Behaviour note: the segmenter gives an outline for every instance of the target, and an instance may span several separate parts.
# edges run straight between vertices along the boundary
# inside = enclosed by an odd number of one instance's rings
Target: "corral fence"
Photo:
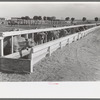
[[[98,27],[94,27],[84,31],[77,33],[64,37],[57,40],[52,41],[48,43],[43,44],[32,48],[31,51],[30,55],[31,63],[31,72],[33,72],[33,65],[35,64],[42,59],[48,55],[48,56],[52,56],[50,55],[56,50],[60,48],[60,49],[67,45],[80,39],[84,37],[91,32],[98,28],[100,28],[100,26]]]
[[[5,33],[1,34],[0,41],[1,39],[0,44],[1,47],[0,52],[1,56],[0,61],[0,70],[16,72],[24,72],[28,73],[33,72],[34,64],[35,64],[45,57],[47,56],[51,56],[51,54],[55,51],[60,48],[60,49],[69,44],[78,40],[82,38],[88,34],[99,28],[100,28],[100,26],[96,26],[95,24],[88,24],[86,25],[77,25],[65,27],[50,28],[42,29],[31,30],[27,30],[12,32],[3,32]],[[29,48],[28,52],[27,50],[23,50],[22,52],[24,57],[25,56],[28,55],[28,59],[20,59],[20,55],[19,52],[11,52],[13,53],[5,56],[3,56],[3,41],[4,37],[11,36],[12,36],[12,39],[14,35],[27,34],[33,33],[31,34],[33,34],[37,32],[41,32],[57,30],[65,29],[70,28],[74,28],[82,26],[92,26],[92,27],[84,31],[83,31],[73,34],[57,39],[40,45],[35,46],[31,48]]]

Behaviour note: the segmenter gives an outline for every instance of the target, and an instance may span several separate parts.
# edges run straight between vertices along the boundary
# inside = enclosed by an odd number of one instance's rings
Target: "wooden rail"
[[[50,28],[40,29],[36,29],[26,30],[18,31],[4,32],[0,33],[1,36],[4,37],[11,36],[20,35],[33,33],[44,32],[51,31],[64,29],[73,28],[84,26],[96,26],[96,24],[81,24],[83,25],[79,25],[67,26],[60,27]]]

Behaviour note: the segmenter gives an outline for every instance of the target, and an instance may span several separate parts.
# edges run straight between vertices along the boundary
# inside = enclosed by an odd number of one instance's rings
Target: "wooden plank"
[[[19,52],[15,52],[15,53],[4,56],[7,58],[14,58],[19,59],[21,57]],[[29,54],[31,49],[29,47],[29,50],[22,50],[22,56],[25,56]]]
[[[12,54],[14,50],[12,49],[14,49],[13,42],[13,35],[11,38],[11,52]]]
[[[60,49],[62,49],[62,42],[59,42]]]
[[[34,40],[34,34],[32,34],[32,40]]]
[[[4,56],[4,53],[3,50],[4,52],[3,47],[3,39],[1,39],[0,42],[0,55],[1,57]]]
[[[48,56],[51,56],[51,49],[49,45],[48,50]]]
[[[28,34],[26,34],[26,39],[28,39]]]
[[[72,28],[83,26],[93,26],[91,25],[95,26],[95,24],[81,24],[83,25],[78,25],[68,26],[60,27],[52,28],[38,29],[33,29],[35,30],[31,29],[33,30],[29,30],[15,31],[9,32],[5,32],[1,33],[3,34],[3,37],[11,36],[23,34],[27,34],[34,33],[43,32],[50,31],[59,30],[63,29]]]
[[[32,62],[28,59],[15,59],[2,57],[0,59],[0,70],[8,72],[18,72],[22,73],[22,72],[26,73],[30,73],[30,69],[31,63],[29,62]]]
[[[30,71],[32,74],[33,70],[33,47],[30,52],[30,60],[31,58],[30,67]]]

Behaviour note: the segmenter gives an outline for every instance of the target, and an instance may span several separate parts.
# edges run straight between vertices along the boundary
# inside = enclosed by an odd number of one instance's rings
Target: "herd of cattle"
[[[62,38],[60,37],[64,37],[68,35],[73,34],[77,32],[83,31],[89,28],[90,27],[84,26],[83,27],[71,28],[67,29],[63,29],[59,30],[51,31],[44,32],[34,33],[34,37],[32,37],[32,34],[29,34],[27,39],[26,35],[18,35],[13,37],[13,52],[20,52],[20,55],[22,55],[22,51],[23,49],[27,49],[27,51],[29,47],[30,49],[33,45],[34,46],[44,43],[57,39]],[[12,54],[11,53],[11,49],[12,51],[11,47],[12,49],[11,44],[12,41],[10,35],[9,37],[4,38],[4,55]]]
[[[34,40],[36,44],[37,45],[51,41],[59,38],[64,37],[68,35],[73,34],[77,32],[79,32],[87,29],[87,27],[80,27],[78,28],[64,29],[53,31],[43,32],[39,33],[35,33],[34,36]]]

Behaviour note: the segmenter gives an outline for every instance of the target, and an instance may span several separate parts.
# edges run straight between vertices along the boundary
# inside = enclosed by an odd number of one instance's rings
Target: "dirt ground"
[[[97,30],[89,34],[85,37],[84,38],[77,41],[71,44],[66,46],[61,49],[59,49],[53,53],[51,57],[47,57],[42,60],[34,66],[34,72],[31,74],[9,74],[0,72],[0,81],[16,81],[14,82],[21,81],[99,81],[100,79],[100,29]]]

